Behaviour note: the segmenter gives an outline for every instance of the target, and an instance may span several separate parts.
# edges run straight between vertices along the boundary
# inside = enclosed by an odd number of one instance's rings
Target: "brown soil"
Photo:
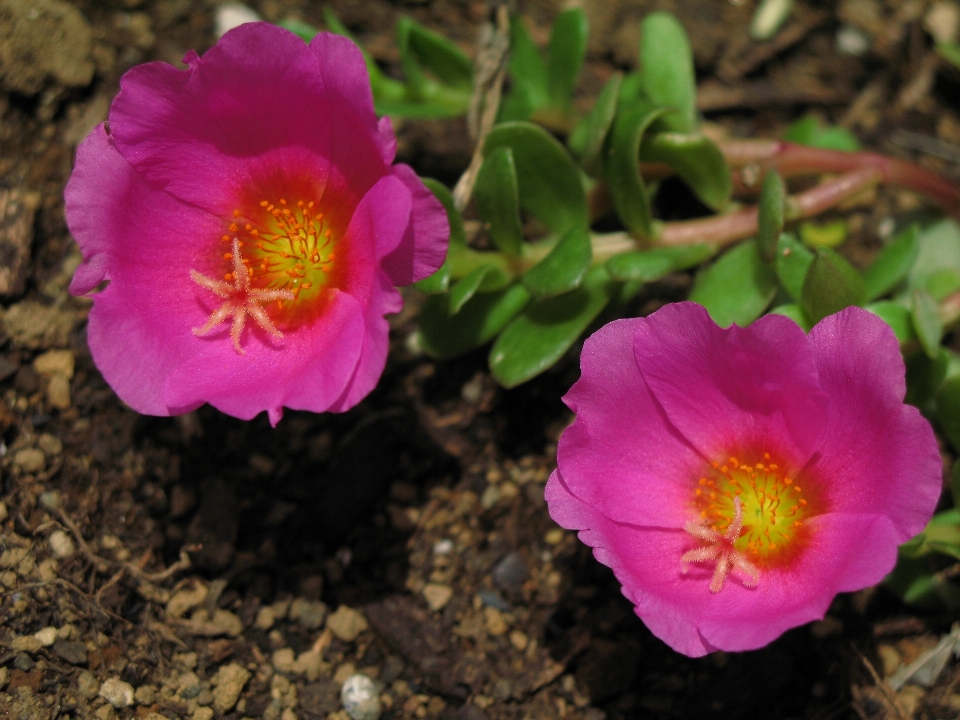
[[[880,679],[933,645],[954,617],[905,607],[883,588],[837,598],[825,621],[793,630],[763,650],[692,660],[674,653],[644,629],[608,570],[548,517],[542,493],[568,413],[559,398],[577,377],[576,353],[537,379],[511,392],[498,388],[486,372],[484,351],[445,364],[409,354],[415,296],[393,324],[391,361],[376,392],[343,416],[289,412],[275,430],[262,417],[246,424],[206,408],[179,418],[141,417],[121,405],[92,364],[84,334],[89,301],[70,297],[65,288],[80,256],[65,226],[62,195],[76,145],[104,117],[123,71],[148,59],[177,62],[186,50],[213,44],[213,0],[0,0],[0,433],[0,619],[0,717],[26,718],[345,718],[339,685],[356,670],[380,682],[384,718],[514,719],[691,718],[953,718],[960,712],[960,669],[950,664],[931,689],[912,685],[894,694]],[[702,80],[701,104],[715,131],[740,136],[776,136],[790,120],[810,110],[852,128],[867,146],[958,176],[960,75],[931,62],[922,2],[798,3],[792,22],[773,42],[756,45],[745,34],[754,3],[728,0],[587,1],[593,36],[581,94],[586,105],[611,72],[634,63],[640,16],[657,7],[675,11],[690,31]],[[334,1],[329,4],[391,73],[398,69],[392,24],[404,12],[470,48],[490,10],[483,0]],[[400,123],[400,158],[451,184],[470,159],[463,120]],[[846,212],[855,231],[848,253],[856,262],[870,256],[885,218],[916,207],[914,196],[889,191]],[[268,20],[293,15],[320,24],[322,7],[299,0],[264,0],[253,5]],[[532,0],[516,3],[543,42],[560,2]],[[644,312],[683,295],[690,277],[680,274],[645,291]],[[836,33],[844,23],[865,29],[870,49],[858,57],[837,54]],[[937,154],[910,155],[922,134]],[[668,211],[682,202],[661,198]]]

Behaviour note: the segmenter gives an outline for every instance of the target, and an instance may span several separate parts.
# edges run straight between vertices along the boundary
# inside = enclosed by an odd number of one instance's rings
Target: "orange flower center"
[[[742,528],[732,546],[754,565],[761,569],[785,565],[802,550],[809,538],[805,520],[821,512],[822,503],[814,488],[787,473],[780,465],[772,461],[768,452],[753,458],[748,455],[746,463],[732,456],[723,461],[713,462],[697,483],[694,491],[693,504],[699,522],[721,534],[729,528],[735,517],[735,498],[739,498],[742,505]]]

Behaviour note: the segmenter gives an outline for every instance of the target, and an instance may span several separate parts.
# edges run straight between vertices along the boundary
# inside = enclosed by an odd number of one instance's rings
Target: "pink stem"
[[[664,223],[654,245],[673,246],[704,242],[720,244],[727,244],[756,235],[758,228],[758,209],[754,206],[728,214],[695,220]],[[812,189],[789,197],[787,201],[787,215],[790,220],[802,219],[816,215],[865,189],[884,180],[883,170],[870,165],[859,167],[837,178],[824,182]]]

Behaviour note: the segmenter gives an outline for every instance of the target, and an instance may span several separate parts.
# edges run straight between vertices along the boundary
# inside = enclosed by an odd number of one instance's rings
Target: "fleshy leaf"
[[[511,22],[510,57],[508,66],[512,85],[509,93],[503,98],[498,119],[502,122],[525,120],[531,116],[535,109],[545,106],[549,101],[549,93],[546,66],[521,17],[515,16]]]
[[[840,126],[823,126],[818,119],[812,116],[807,116],[795,122],[789,126],[783,136],[785,140],[800,144],[827,149],[839,150],[852,152],[860,149],[860,143],[850,131]]]
[[[919,252],[908,276],[908,288],[924,288],[938,301],[960,288],[960,226],[954,220],[946,219],[922,231],[919,237]]]
[[[808,317],[815,324],[827,316],[838,312],[846,307],[864,304],[866,297],[863,278],[857,270],[843,257],[829,248],[819,248],[816,253],[808,271],[802,289],[800,301]]]
[[[645,131],[655,119],[667,112],[666,108],[653,106],[643,101],[635,101],[621,109],[614,122],[610,135],[604,162],[604,171],[616,210],[624,225],[632,232],[648,238],[653,234],[653,228],[649,196],[640,173],[639,160],[641,140]]]
[[[612,75],[595,102],[589,114],[584,120],[584,134],[582,144],[580,149],[581,163],[585,171],[592,176],[598,175],[602,170],[602,152],[606,138],[614,119],[616,112],[621,83],[623,79],[622,73],[617,72]],[[570,145],[574,147],[572,135]]]
[[[724,210],[729,201],[732,189],[730,170],[722,153],[714,143],[702,135],[670,132],[664,132],[645,137],[641,143],[640,158],[646,162],[661,162],[670,166],[689,186],[705,205],[716,211]]]
[[[785,184],[779,173],[774,169],[769,169],[764,177],[758,202],[758,232],[757,236],[760,253],[765,262],[773,262],[776,257],[780,237],[784,227],[784,205],[786,194]]]
[[[695,283],[689,299],[702,305],[706,308],[715,322],[723,328],[735,323],[742,326],[748,325],[760,316],[773,299],[777,289],[776,276],[772,267],[761,260],[755,240],[741,243],[729,251],[699,275]]]
[[[500,147],[507,147],[512,150],[516,173],[521,207],[535,216],[554,233],[562,234],[574,226],[587,227],[589,222],[587,203],[578,168],[564,146],[541,127],[525,122],[499,124],[489,133],[484,145],[484,154],[488,155]]]
[[[641,29],[640,64],[644,95],[656,106],[675,108],[678,112],[663,116],[660,121],[664,129],[684,133],[694,132],[697,128],[695,76],[692,52],[688,38],[682,26],[676,18],[665,12],[654,12],[644,18]]]
[[[883,295],[891,290],[906,277],[917,258],[919,251],[919,230],[917,226],[913,225],[895,239],[880,252],[875,260],[865,272],[864,276],[867,298],[871,300]]]
[[[536,298],[545,298],[567,292],[578,286],[589,268],[592,257],[592,250],[588,230],[582,227],[575,226],[565,233],[546,257],[524,275],[523,282]]]
[[[529,291],[519,283],[497,292],[476,294],[461,308],[459,313],[451,318],[448,314],[449,301],[445,295],[434,295],[427,298],[423,304],[418,318],[420,343],[426,352],[441,359],[455,357],[482,345],[492,339],[531,299]]]
[[[960,451],[960,377],[954,377],[944,381],[936,395],[936,402],[937,418],[939,422],[941,431],[955,451]],[[953,476],[959,476],[955,465]]]
[[[560,13],[554,22],[548,48],[547,75],[548,96],[550,104],[563,110],[569,110],[572,104],[573,93],[582,67],[586,52],[588,35],[588,23],[582,8],[571,8]]]
[[[624,282],[653,282],[670,273],[690,268],[700,264],[716,253],[716,246],[707,244],[685,246],[653,248],[649,250],[628,252],[615,256],[606,262],[606,267],[612,278]]]
[[[940,343],[943,333],[943,326],[939,313],[937,302],[928,292],[922,289],[914,289],[911,294],[911,315],[915,332],[928,357],[933,358],[940,352]]]
[[[775,263],[776,274],[784,289],[791,298],[796,301],[800,300],[804,281],[814,256],[810,250],[788,233],[782,233],[778,242]]]
[[[909,309],[896,302],[887,300],[868,304],[865,309],[877,315],[891,327],[899,342],[904,343],[917,339]]]
[[[510,323],[499,336],[491,349],[489,361],[492,374],[504,387],[510,388],[527,381],[556,363],[573,344],[610,300],[614,286],[605,270],[598,265],[589,271],[580,286],[573,291],[534,302]]]
[[[450,290],[448,312],[452,316],[458,313],[462,308],[477,292],[483,291],[487,292],[502,289],[511,279],[500,269],[492,265],[484,265],[475,269],[459,280]]]
[[[833,248],[839,246],[848,238],[848,225],[843,219],[829,222],[823,223],[816,223],[809,221],[801,223],[798,230],[800,237],[805,244],[813,248]]]
[[[508,147],[499,147],[491,152],[485,159],[478,174],[474,188],[474,195],[479,216],[488,226],[489,236],[498,249],[507,254],[514,256],[520,255],[522,246],[522,228],[519,213],[519,202],[516,171],[512,150]]]
[[[426,69],[443,83],[451,87],[470,92],[473,84],[473,69],[471,61],[454,43],[405,16],[401,16],[397,23],[397,29],[402,65],[409,80],[413,82],[415,77],[409,73],[421,74],[421,69]]]
[[[949,62],[956,67],[960,69],[960,45],[955,42],[945,42],[936,44],[936,52],[945,60]]]
[[[797,303],[792,303],[777,306],[771,309],[768,313],[782,315],[791,319],[806,331],[810,330],[812,326],[801,306]]]

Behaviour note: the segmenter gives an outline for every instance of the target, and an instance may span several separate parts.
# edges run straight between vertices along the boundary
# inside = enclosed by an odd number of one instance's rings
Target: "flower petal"
[[[573,494],[559,471],[555,471],[549,479],[545,493],[551,517],[565,529],[579,530],[579,539],[592,548],[597,560],[611,568],[622,585],[622,592],[635,606],[635,612],[655,635],[677,651],[693,657],[699,657],[717,649],[704,641],[697,629],[699,616],[710,602],[711,595],[706,587],[709,581],[692,583],[681,576],[679,557],[688,548],[689,536],[683,532],[634,526],[615,522],[583,502]]]
[[[710,461],[745,445],[769,448],[779,454],[782,462],[801,469],[821,443],[829,401],[820,387],[811,349],[804,331],[791,320],[780,315],[767,315],[746,328],[721,329],[711,320],[703,306],[687,302],[667,305],[646,318],[637,330],[634,348],[639,369],[651,392],[675,427]]]
[[[338,108],[332,106],[314,56],[298,36],[268,23],[248,23],[229,32],[200,59],[194,55],[186,59],[190,66],[185,72],[159,61],[131,68],[121,79],[121,89],[110,110],[110,124],[119,151],[149,182],[181,198],[219,215],[232,210],[236,188],[249,178],[249,159],[296,149],[330,161]],[[325,175],[315,178],[322,187]]]
[[[429,276],[441,266],[446,256],[450,230],[445,210],[440,202],[413,171],[409,166],[401,164],[393,167],[393,175],[407,187],[412,196],[413,203],[411,216],[402,241],[383,261],[383,267],[396,285],[407,285]]]
[[[849,308],[822,321],[809,333],[822,385],[831,396],[834,405],[823,444],[809,471],[829,482],[821,483],[828,490],[828,505],[837,512],[883,513],[890,517],[899,533],[897,542],[902,543],[922,530],[935,509],[942,487],[942,462],[932,428],[915,407],[904,405],[905,372],[897,341],[889,326],[873,314],[859,308]]]
[[[581,358],[581,377],[563,399],[577,415],[575,422],[563,433],[558,446],[558,465],[563,468],[565,482],[573,495],[613,520],[641,525],[679,528],[690,519],[689,510],[694,485],[705,463],[670,423],[650,393],[640,373],[632,349],[632,340],[647,321],[643,318],[614,321],[600,329],[585,342]]]
[[[839,592],[858,590],[878,582],[893,568],[897,558],[898,531],[884,515],[832,513],[809,519],[815,544],[799,557],[789,569],[762,571],[758,587],[749,588],[730,582],[714,597],[700,618],[700,630],[708,643],[727,651],[749,650],[764,646],[792,627],[823,618],[834,596]]]

